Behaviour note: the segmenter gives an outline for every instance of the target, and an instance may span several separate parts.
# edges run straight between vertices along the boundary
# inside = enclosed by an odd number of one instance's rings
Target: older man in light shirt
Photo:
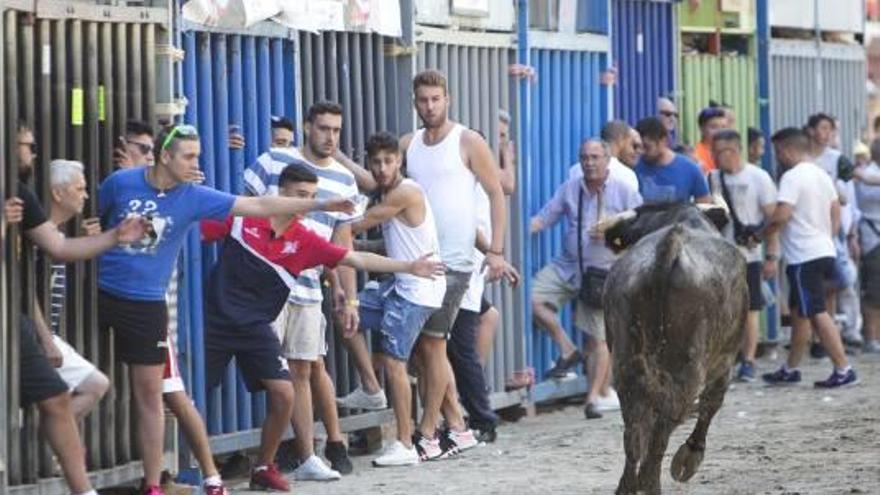
[[[583,356],[565,332],[558,317],[558,312],[572,300],[576,301],[575,325],[589,335],[588,352],[591,357],[588,369],[590,385],[585,414],[588,419],[601,417],[601,411],[617,409],[619,405],[616,395],[608,385],[610,359],[605,334],[605,326],[601,301],[584,301],[580,296],[582,283],[596,284],[600,292],[604,277],[617,257],[606,247],[603,236],[588,234],[601,218],[638,207],[643,202],[637,187],[609,170],[610,157],[609,146],[601,140],[591,139],[582,143],[579,154],[583,176],[573,178],[562,184],[553,197],[531,221],[530,232],[535,234],[564,220],[566,227],[562,253],[535,275],[532,294],[532,307],[537,326],[546,329],[560,348],[561,355],[555,366],[546,373],[551,379],[565,376],[570,368],[582,361]]]

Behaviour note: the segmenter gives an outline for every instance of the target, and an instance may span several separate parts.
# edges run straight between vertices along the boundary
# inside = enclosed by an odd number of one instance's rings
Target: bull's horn
[[[729,214],[730,210],[728,205],[723,197],[712,195],[713,203],[700,203],[696,204],[698,209],[703,212],[714,209],[722,209],[724,212]]]
[[[591,229],[591,233],[598,234],[603,234],[610,229],[622,222],[637,217],[637,212],[633,208],[599,220]]]

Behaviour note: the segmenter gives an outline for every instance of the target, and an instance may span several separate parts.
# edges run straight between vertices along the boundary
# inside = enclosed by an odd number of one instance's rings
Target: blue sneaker
[[[832,373],[830,377],[823,381],[814,382],[814,387],[827,389],[840,388],[851,386],[858,384],[859,380],[854,370],[850,368],[847,372],[840,373],[836,370]]]
[[[787,370],[781,367],[776,371],[772,373],[766,373],[761,376],[764,382],[770,385],[776,385],[781,386],[798,384],[801,380],[801,375],[799,370]]]
[[[740,363],[736,378],[738,382],[754,382],[756,378],[755,369],[754,364],[750,361],[745,360]]]

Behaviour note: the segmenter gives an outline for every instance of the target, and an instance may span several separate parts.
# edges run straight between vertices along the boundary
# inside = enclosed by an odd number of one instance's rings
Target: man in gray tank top
[[[435,214],[440,245],[440,255],[449,270],[447,274],[447,288],[442,307],[428,320],[417,343],[415,361],[425,382],[425,404],[423,418],[414,436],[414,444],[422,457],[430,457],[430,452],[439,443],[444,454],[477,444],[471,431],[466,429],[456,394],[446,350],[446,342],[469,282],[471,271],[483,268],[473,266],[473,251],[476,239],[475,208],[475,186],[478,181],[490,199],[492,237],[484,265],[488,269],[487,281],[495,281],[503,275],[505,268],[503,254],[506,216],[503,190],[491,150],[478,133],[448,119],[449,96],[445,76],[437,70],[426,70],[416,75],[413,82],[415,107],[424,127],[401,138],[401,149],[406,151],[407,175],[421,185]],[[439,437],[434,433],[440,421],[441,408],[450,429]]]

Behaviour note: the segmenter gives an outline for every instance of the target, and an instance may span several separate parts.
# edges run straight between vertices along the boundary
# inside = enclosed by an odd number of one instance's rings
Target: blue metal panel
[[[188,32],[183,34],[187,56],[184,62],[183,82],[185,95],[189,101],[185,121],[198,124],[202,142],[201,165],[206,175],[206,184],[221,190],[236,193],[242,192],[242,173],[270,144],[270,115],[275,112],[293,117],[296,100],[294,77],[296,73],[293,41],[288,39]],[[265,394],[248,394],[241,376],[231,364],[220,386],[206,396],[204,361],[203,281],[216,261],[217,246],[200,246],[198,232],[194,230],[187,241],[181,285],[181,307],[187,312],[180,334],[180,348],[188,353],[181,358],[181,364],[197,406],[206,420],[211,435],[249,430],[259,426],[265,417]],[[247,145],[243,150],[230,150],[228,141],[229,125],[240,126]]]
[[[608,61],[605,53],[548,49],[531,49],[531,61],[538,74],[538,81],[529,106],[530,145],[529,164],[523,168],[530,174],[521,183],[527,190],[528,216],[536,214],[544,204],[551,199],[559,186],[567,180],[570,166],[577,162],[579,144],[588,137],[597,136],[607,116],[607,93],[599,83],[601,73]],[[563,245],[563,228],[561,224],[540,234],[540,238],[530,243],[532,248],[523,267],[527,278],[548,264],[561,252]],[[558,355],[557,347],[545,333],[534,331],[529,323],[527,350],[530,360],[540,379]],[[582,335],[573,328],[570,307],[562,311],[562,322],[575,343],[582,343]]]
[[[656,97],[671,94],[675,89],[674,41],[676,36],[673,4],[669,1],[647,0],[612,0],[612,42],[613,58],[618,74],[615,90],[615,116],[634,125],[639,119],[656,114]]]
[[[581,0],[577,2],[577,11],[576,28],[578,32],[588,32],[604,34],[608,32],[609,23],[608,12],[608,4],[606,0]]]

